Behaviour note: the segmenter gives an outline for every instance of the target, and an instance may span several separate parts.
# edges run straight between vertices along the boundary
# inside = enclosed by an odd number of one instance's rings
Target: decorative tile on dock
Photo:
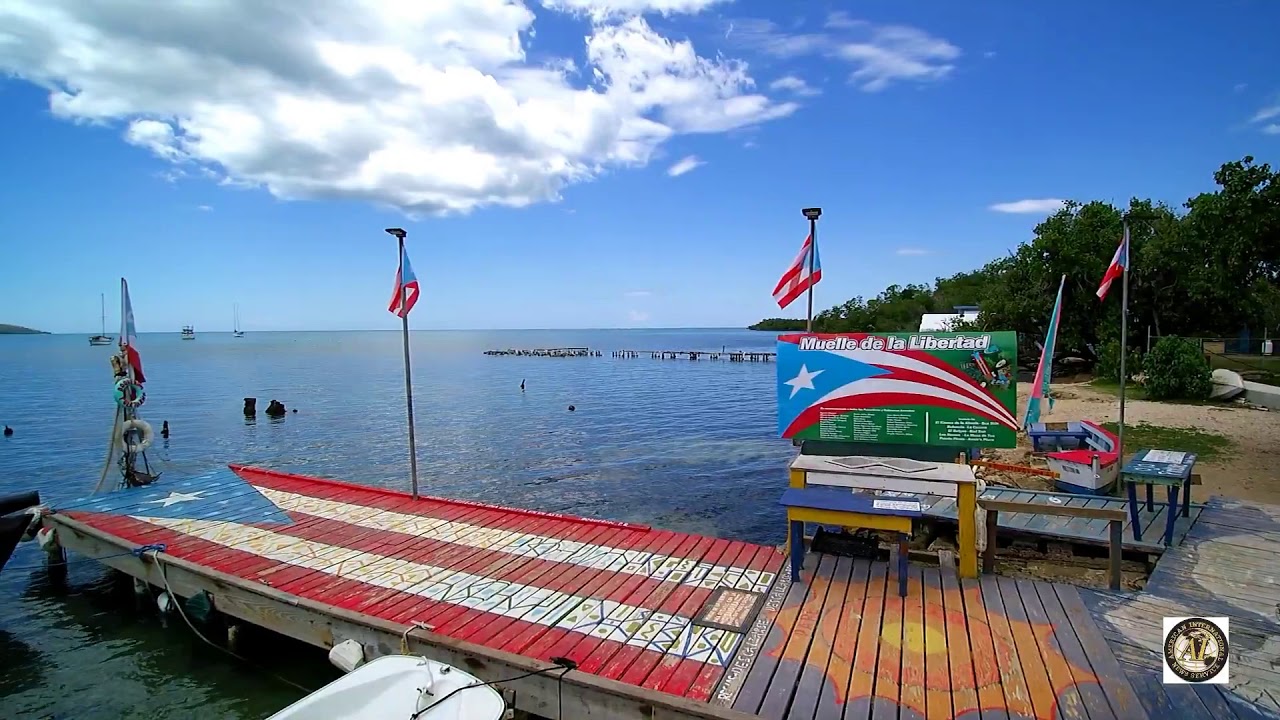
[[[779,549],[630,525],[433,498],[413,499],[400,493],[237,466],[197,478],[99,495],[58,509],[60,514],[116,536],[129,545],[164,543],[168,554],[300,597],[404,625],[422,621],[441,634],[541,660],[567,656],[585,672],[698,700],[707,700],[743,642],[744,632],[694,622],[716,589],[730,589],[761,599],[774,588],[785,559]]]
[[[1164,552],[1142,592],[1136,595],[1086,591],[1081,594],[1152,716],[1187,718],[1193,720],[1280,718],[1280,506],[1246,503],[1215,497],[1209,501],[1182,545]],[[1163,685],[1162,676],[1163,616],[1225,616],[1229,618],[1230,674],[1229,685]]]
[[[1072,586],[988,576],[978,581],[958,581],[953,571],[911,566],[907,597],[898,597],[896,572],[885,563],[823,555],[809,558],[803,582],[793,585],[780,609],[766,613],[770,622],[760,654],[735,692],[719,692],[712,700],[770,720],[834,720],[840,718],[1037,718],[1139,719],[1147,716]]]
[[[1025,513],[1002,513],[998,517],[1000,529],[1080,543],[1106,546],[1110,545],[1108,521]],[[1006,488],[988,487],[981,497],[988,500],[1056,504],[1071,506],[1128,510],[1127,500],[1116,497],[1095,497],[1053,492],[1019,490]],[[1126,515],[1123,527],[1124,546],[1126,550],[1153,552],[1165,552],[1162,542],[1166,521],[1167,503],[1154,502],[1152,511],[1147,511],[1144,503],[1139,503],[1143,541],[1136,541],[1133,536],[1131,522]],[[955,522],[957,517],[956,499],[923,495],[924,515],[931,519]],[[1178,517],[1175,521],[1174,545],[1180,544],[1195,523],[1204,507],[1202,503],[1192,503],[1187,517]]]

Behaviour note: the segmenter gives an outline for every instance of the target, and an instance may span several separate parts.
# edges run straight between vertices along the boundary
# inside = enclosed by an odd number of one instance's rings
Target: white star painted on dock
[[[164,498],[146,502],[153,504],[158,504],[166,508],[173,504],[190,501],[200,500],[204,491],[197,491],[192,493],[174,492],[170,492],[168,496]]]
[[[826,370],[819,370],[815,372],[808,371],[807,366],[802,364],[800,371],[795,378],[794,378],[783,383],[792,387],[791,398],[794,398],[797,393],[802,389],[816,389],[812,380]]]

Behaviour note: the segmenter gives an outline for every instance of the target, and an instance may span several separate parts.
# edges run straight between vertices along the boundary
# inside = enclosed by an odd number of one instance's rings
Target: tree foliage
[[[1144,344],[1148,325],[1155,335],[1233,336],[1246,328],[1259,335],[1265,326],[1274,336],[1280,320],[1280,173],[1248,156],[1225,164],[1213,175],[1217,188],[1189,199],[1181,209],[1135,197],[1123,208],[1101,201],[1069,203],[1035,227],[1034,236],[1008,255],[993,260],[980,269],[938,279],[931,285],[893,285],[872,299],[857,297],[816,314],[814,328],[823,332],[884,332],[916,330],[922,314],[951,312],[954,305],[978,305],[982,309],[975,325],[981,329],[1018,331],[1021,358],[1037,358],[1059,282],[1066,275],[1063,309],[1056,348],[1059,354],[1096,360],[1105,344],[1120,341],[1119,319],[1122,288],[1118,281],[1101,303],[1095,293],[1121,238],[1126,220],[1130,229],[1129,317],[1128,338],[1131,350]]]
[[[802,318],[801,319],[787,318],[767,318],[749,326],[749,330],[782,332],[793,331],[804,331],[806,328],[806,320]]]
[[[1174,336],[1167,336],[1160,339],[1146,356],[1143,369],[1146,377],[1144,385],[1149,397],[1156,400],[1177,399],[1207,399],[1212,389],[1211,370],[1197,342]]]

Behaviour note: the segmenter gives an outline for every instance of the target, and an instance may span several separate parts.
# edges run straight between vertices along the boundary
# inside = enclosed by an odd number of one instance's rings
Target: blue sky
[[[176,6],[154,11],[147,30],[130,26],[127,7],[91,11],[74,0],[16,0],[0,10],[0,154],[6,205],[1,215],[0,320],[61,332],[95,331],[100,291],[114,309],[119,276],[129,277],[140,331],[229,330],[235,302],[248,330],[391,328],[399,321],[385,310],[395,270],[394,242],[382,228],[403,225],[424,295],[410,319],[417,328],[668,327],[740,326],[765,316],[804,315],[803,299],[781,313],[769,293],[808,231],[800,208],[820,204],[819,244],[825,270],[815,307],[976,267],[1025,239],[1046,212],[1002,213],[991,206],[1027,200],[1150,197],[1176,204],[1211,187],[1214,169],[1245,154],[1280,162],[1280,52],[1261,27],[1280,27],[1280,4],[1171,2],[1152,13],[1139,3],[1079,2],[1068,9],[1021,2],[716,2],[712,0],[461,0],[409,17],[370,0],[341,0],[316,17],[264,16],[244,2],[207,3],[198,17]]]

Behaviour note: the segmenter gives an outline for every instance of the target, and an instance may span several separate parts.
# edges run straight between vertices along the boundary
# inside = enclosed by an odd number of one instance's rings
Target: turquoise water
[[[742,330],[596,330],[584,331],[414,332],[412,345],[421,492],[627,521],[764,543],[781,543],[784,529],[775,504],[793,448],[776,437],[773,364],[610,358],[615,349],[773,349],[773,335]],[[179,477],[233,461],[405,490],[409,485],[401,338],[398,332],[208,334],[183,342],[176,333],[140,337],[149,396],[141,414],[156,427],[169,420],[172,436],[147,453],[167,477]],[[47,581],[38,550],[24,544],[0,579],[0,718],[262,718],[297,698],[301,693],[204,645],[179,623],[134,610],[130,590],[94,563],[73,564],[65,590]],[[0,366],[11,381],[0,395],[0,421],[15,428],[14,436],[0,439],[0,493],[36,488],[51,505],[89,493],[101,472],[113,410],[107,347],[91,347],[78,336],[0,336]],[[258,637],[246,652],[273,671],[313,688],[335,676],[320,651]],[[486,348],[587,346],[604,352],[601,358],[490,357],[481,354]],[[259,414],[273,398],[298,411],[279,421],[246,422],[241,409],[246,396],[258,397]]]

